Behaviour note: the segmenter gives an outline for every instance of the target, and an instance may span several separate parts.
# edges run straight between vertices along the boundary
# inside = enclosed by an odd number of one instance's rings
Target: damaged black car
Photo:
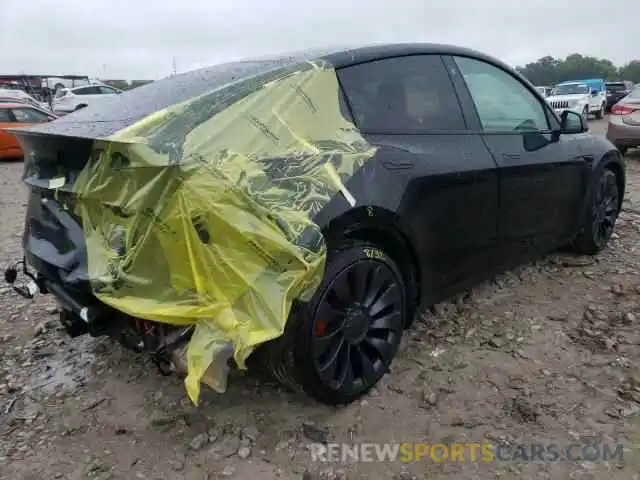
[[[108,335],[134,350],[148,352],[163,373],[182,372],[189,397],[197,404],[202,384],[224,393],[229,369],[254,365],[267,370],[286,385],[328,404],[346,404],[362,396],[386,374],[419,305],[431,305],[503,270],[563,246],[591,256],[607,246],[621,208],[625,186],[625,166],[619,152],[608,140],[590,135],[583,117],[568,111],[557,117],[532,85],[502,62],[471,50],[432,44],[391,44],[302,53],[218,65],[154,82],[46,124],[14,130],[25,156],[24,181],[30,190],[23,241],[24,257],[4,271],[6,279],[20,295],[53,294],[60,305],[60,319],[70,335]]]

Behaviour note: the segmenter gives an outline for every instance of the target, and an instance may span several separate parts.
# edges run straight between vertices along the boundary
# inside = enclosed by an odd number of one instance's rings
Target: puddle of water
[[[84,384],[91,374],[91,368],[96,360],[96,356],[94,352],[95,340],[88,338],[84,338],[74,342],[72,351],[59,354],[48,359],[43,371],[35,375],[33,383],[29,388],[31,390],[37,390],[46,394],[51,394],[63,391],[72,391]]]

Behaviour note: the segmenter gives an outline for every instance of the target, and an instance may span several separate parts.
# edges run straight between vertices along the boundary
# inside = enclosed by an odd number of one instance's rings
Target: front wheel
[[[355,401],[375,386],[388,370],[398,350],[409,311],[407,289],[399,267],[385,251],[375,245],[356,241],[329,252],[323,281],[310,302],[303,307],[299,305],[294,308],[283,336],[267,347],[267,369],[284,385],[296,390],[302,390],[320,402],[331,405],[343,405]]]
[[[607,245],[613,232],[620,208],[620,193],[615,173],[606,168],[600,175],[594,187],[589,206],[580,232],[573,243],[573,250],[577,253],[591,255],[598,253]]]

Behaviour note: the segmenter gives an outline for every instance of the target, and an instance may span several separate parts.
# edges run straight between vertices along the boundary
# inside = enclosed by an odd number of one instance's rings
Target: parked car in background
[[[547,101],[557,114],[561,114],[563,111],[568,110],[581,114],[585,119],[589,114],[593,114],[598,119],[603,118],[606,108],[606,86],[604,80],[600,79],[589,79],[587,80],[581,80],[562,82],[554,87]]]
[[[164,373],[184,365],[186,346],[207,370],[206,352],[217,362],[207,384],[223,391],[231,354],[241,366],[257,346],[256,364],[268,369],[283,384],[331,405],[351,403],[375,386],[387,372],[419,305],[432,305],[504,269],[568,244],[580,254],[598,254],[611,238],[625,191],[625,164],[619,152],[604,138],[590,135],[582,114],[565,110],[558,118],[529,82],[503,62],[468,49],[430,44],[389,44],[320,53],[311,52],[223,64],[164,79],[49,124],[17,131],[22,146],[30,151],[24,182],[29,191],[21,255],[4,275],[20,294],[31,299],[37,292],[53,294],[59,302],[60,320],[70,335],[108,335],[154,358]],[[191,371],[187,387],[196,403],[202,374]]]
[[[47,88],[55,94],[58,91],[64,88],[73,88],[90,85],[94,82],[87,76],[83,76],[67,75],[68,76],[52,77],[46,77],[41,79],[42,86]]]
[[[29,104],[16,102],[12,103],[0,103],[0,159],[13,158],[18,158],[22,157],[22,151],[14,134],[6,131],[3,129],[33,125],[54,120],[56,117],[49,112]]]
[[[0,94],[0,103],[18,103],[33,106],[40,108],[38,105],[34,105],[33,103],[26,100],[17,98],[1,96],[1,92]]]
[[[606,136],[624,155],[629,148],[636,148],[640,147],[640,89],[634,89],[631,93],[617,102],[612,108],[609,118],[607,132]]]
[[[547,97],[549,97],[551,93],[552,87],[546,86],[535,86],[536,90],[541,93],[542,96],[546,98]]]
[[[612,106],[616,104],[620,100],[629,94],[634,88],[633,82],[629,81],[619,81],[615,82],[606,82],[607,94],[606,93],[607,101],[607,111],[610,111]]]
[[[56,93],[52,103],[52,108],[55,114],[64,114],[72,112],[103,101],[114,95],[123,93],[122,91],[113,87],[105,85],[91,85],[68,89],[64,88],[60,90]]]
[[[19,89],[0,89],[0,97],[5,98],[12,98],[20,102],[25,102],[37,107],[41,109],[49,110],[50,108],[48,104],[44,102],[39,101],[24,91]]]

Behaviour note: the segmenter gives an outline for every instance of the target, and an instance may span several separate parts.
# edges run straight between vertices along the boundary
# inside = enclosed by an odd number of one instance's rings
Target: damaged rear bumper
[[[4,270],[5,282],[12,286],[15,292],[24,298],[33,299],[39,294],[50,294],[54,296],[59,307],[60,321],[69,336],[73,338],[88,334],[93,337],[107,336],[116,340],[127,348],[136,352],[149,354],[161,373],[166,376],[175,373],[183,376],[188,374],[188,363],[187,358],[188,344],[193,332],[193,326],[172,328],[167,326],[168,332],[160,337],[145,336],[139,327],[141,320],[133,318],[102,303],[96,298],[90,298],[59,283],[53,282],[37,271],[30,269],[27,261],[25,257]],[[233,357],[233,346],[229,343],[214,359],[200,381],[219,393],[225,393],[227,386],[227,382]]]

